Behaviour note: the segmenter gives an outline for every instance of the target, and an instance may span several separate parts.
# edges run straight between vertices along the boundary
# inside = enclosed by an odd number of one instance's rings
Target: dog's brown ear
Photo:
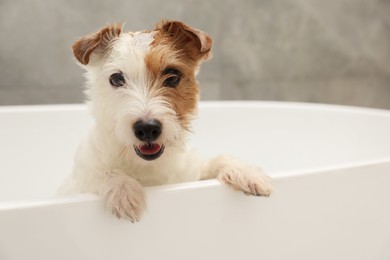
[[[193,56],[197,59],[201,59],[206,60],[211,57],[211,53],[212,39],[205,33],[197,29],[191,27],[179,21],[162,21],[156,25],[156,30],[159,30],[171,37],[178,48],[186,50],[189,55]]]
[[[109,47],[110,42],[121,34],[122,28],[121,24],[116,23],[103,28],[99,31],[93,34],[83,37],[74,43],[72,47],[74,55],[81,64],[86,65],[89,63],[91,54],[94,52],[101,54],[105,53]]]

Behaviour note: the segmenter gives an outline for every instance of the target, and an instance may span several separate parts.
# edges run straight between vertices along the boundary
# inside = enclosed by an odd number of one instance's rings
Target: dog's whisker
[[[118,158],[124,155],[126,151],[127,147],[128,146],[124,145],[123,146],[118,156]]]

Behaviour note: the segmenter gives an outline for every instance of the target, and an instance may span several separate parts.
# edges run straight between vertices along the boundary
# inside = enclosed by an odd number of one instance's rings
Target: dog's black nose
[[[139,120],[135,123],[133,127],[135,135],[140,141],[151,142],[155,141],[160,135],[162,131],[162,124],[157,120],[154,119],[150,120]]]

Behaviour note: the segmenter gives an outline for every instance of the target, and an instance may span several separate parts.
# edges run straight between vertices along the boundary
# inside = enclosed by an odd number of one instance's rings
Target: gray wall
[[[243,1],[231,0],[186,1],[172,0],[144,0],[140,1],[118,0],[71,0],[67,1],[33,0],[0,0],[0,105],[63,103],[75,103],[82,102],[83,71],[74,62],[70,47],[74,40],[83,35],[91,32],[108,23],[118,21],[126,22],[125,29],[133,31],[152,28],[154,23],[163,18],[182,20],[209,33],[214,39],[214,58],[203,66],[199,77],[202,87],[202,99],[232,99],[279,100],[330,103],[390,108],[390,0],[262,0]]]

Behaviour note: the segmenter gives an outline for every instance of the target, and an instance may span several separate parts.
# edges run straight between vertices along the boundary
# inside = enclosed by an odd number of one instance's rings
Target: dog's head
[[[73,45],[73,51],[76,58],[86,68],[88,84],[87,94],[90,99],[90,105],[97,122],[97,127],[109,134],[113,134],[117,141],[139,158],[149,161],[157,158],[182,144],[185,132],[189,129],[191,120],[196,113],[199,96],[199,88],[195,77],[201,62],[210,58],[212,39],[204,33],[181,22],[175,21],[161,21],[153,31],[132,32],[124,33],[121,25],[117,24],[110,25],[91,35],[83,37]]]

